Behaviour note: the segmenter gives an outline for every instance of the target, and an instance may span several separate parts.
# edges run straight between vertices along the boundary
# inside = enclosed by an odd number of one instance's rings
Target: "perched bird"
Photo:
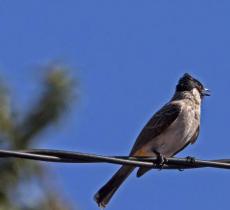
[[[208,90],[196,79],[187,73],[185,73],[182,78],[180,78],[176,87],[176,91],[171,100],[167,103],[157,112],[153,116],[145,126],[139,135],[131,151],[130,156],[143,157],[172,157],[183,149],[189,144],[194,144],[199,134],[201,103],[203,98],[210,95]],[[135,166],[123,165],[113,176],[94,196],[95,200],[100,207],[104,208],[110,200],[119,187],[135,168]],[[137,173],[137,177],[139,177],[149,170],[149,168],[140,167]]]

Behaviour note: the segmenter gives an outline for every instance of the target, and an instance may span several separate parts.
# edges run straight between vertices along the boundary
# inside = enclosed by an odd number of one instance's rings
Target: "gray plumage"
[[[186,74],[179,80],[174,97],[156,113],[153,116],[145,126],[139,135],[131,151],[130,156],[146,156],[155,157],[157,152],[165,157],[172,157],[188,145],[194,143],[198,137],[200,124],[200,109],[203,96],[208,95],[207,91],[200,82],[192,77],[188,74]],[[94,198],[100,207],[105,207],[113,195],[119,187],[135,168],[132,166],[122,166],[115,174],[96,194]],[[147,168],[139,168],[136,176],[140,177],[150,169]]]

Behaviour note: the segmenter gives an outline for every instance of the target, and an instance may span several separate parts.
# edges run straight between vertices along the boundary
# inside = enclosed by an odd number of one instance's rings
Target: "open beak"
[[[202,96],[210,96],[211,94],[210,95],[210,90],[206,88],[205,87],[202,91]]]

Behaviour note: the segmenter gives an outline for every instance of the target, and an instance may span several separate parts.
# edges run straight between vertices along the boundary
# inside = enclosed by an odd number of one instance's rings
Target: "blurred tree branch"
[[[28,149],[35,137],[46,129],[50,125],[58,121],[65,112],[72,102],[74,85],[77,84],[68,75],[68,69],[62,66],[53,66],[48,66],[43,83],[43,91],[37,103],[28,107],[28,113],[22,117],[22,120],[18,122],[14,113],[15,113],[10,103],[11,99],[6,86],[1,81],[0,90],[0,143],[1,147],[9,149]],[[17,210],[21,209],[36,210],[40,209],[47,210],[68,210],[70,209],[69,205],[64,205],[60,195],[56,192],[49,190],[49,183],[46,178],[46,183],[44,184],[44,179],[41,177],[50,176],[44,168],[38,163],[22,160],[5,160],[0,162],[0,209],[8,210]],[[19,203],[18,199],[14,199],[14,193],[21,183],[26,181],[29,186],[34,184],[30,181],[30,177],[36,178],[37,180],[43,188],[40,189],[44,195],[43,199],[39,199],[31,206]]]
[[[16,141],[16,148],[18,148],[17,142],[20,143],[19,147],[22,148],[30,142],[33,137],[44,129],[50,124],[55,122],[60,119],[61,115],[65,112],[71,101],[73,94],[72,95],[73,86],[73,82],[67,75],[66,70],[60,68],[54,67],[55,69],[50,70],[46,76],[44,83],[44,90],[37,104],[33,107],[31,107],[29,113],[25,117],[22,123],[18,126],[17,131],[18,135],[17,137],[18,141]]]

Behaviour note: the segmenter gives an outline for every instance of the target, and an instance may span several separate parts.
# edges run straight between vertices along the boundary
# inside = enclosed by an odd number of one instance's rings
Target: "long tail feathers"
[[[150,170],[150,168],[140,167],[137,172],[136,176],[139,177],[143,176],[144,174]]]
[[[125,180],[131,173],[134,169],[136,167],[130,166],[122,166],[113,176],[95,195],[94,198],[100,208],[105,208],[108,203],[114,194],[121,185]]]

